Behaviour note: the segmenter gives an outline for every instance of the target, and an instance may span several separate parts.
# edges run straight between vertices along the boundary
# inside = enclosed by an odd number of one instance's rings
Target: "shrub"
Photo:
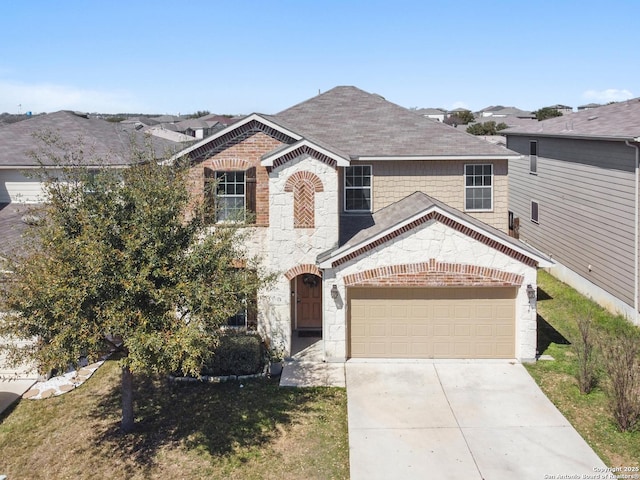
[[[593,316],[591,310],[584,314],[580,314],[576,317],[576,321],[578,329],[578,337],[576,341],[572,342],[577,359],[577,371],[576,376],[581,394],[588,394],[595,387],[597,379],[595,356],[595,333],[593,327]]]
[[[220,336],[218,345],[211,356],[205,363],[202,374],[205,375],[244,375],[257,373],[261,371],[263,367],[263,360],[264,356],[261,338],[258,335],[232,332]]]
[[[608,392],[613,415],[620,431],[629,431],[635,428],[640,421],[640,361],[639,357],[640,351],[640,337],[637,333],[626,335],[607,334],[600,343],[604,368],[608,376]]]

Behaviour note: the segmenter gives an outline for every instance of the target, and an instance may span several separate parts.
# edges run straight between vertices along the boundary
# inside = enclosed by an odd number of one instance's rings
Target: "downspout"
[[[639,252],[640,248],[639,233],[639,226],[640,218],[639,211],[640,189],[640,149],[638,145],[640,142],[640,136],[633,139],[634,144],[632,144],[626,139],[625,144],[629,147],[635,148],[636,152],[635,157],[635,184],[634,188],[635,192],[634,219],[634,303],[634,324],[639,325],[639,280]]]

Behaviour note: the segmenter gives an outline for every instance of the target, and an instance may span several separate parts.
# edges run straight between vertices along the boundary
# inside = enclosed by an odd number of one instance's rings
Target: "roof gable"
[[[502,232],[438,201],[421,192],[415,193],[373,214],[374,225],[360,232],[338,249],[320,255],[318,259],[321,268],[335,267],[351,260],[413,229],[431,221],[437,221],[528,265],[548,267],[554,265],[552,261],[527,245],[510,237]]]
[[[286,144],[291,144],[303,138],[296,133],[272,121],[264,115],[254,113],[236,122],[174,155],[169,161],[174,161],[180,158],[187,158],[191,161],[196,161],[215,154],[241,142],[247,138],[260,131]]]

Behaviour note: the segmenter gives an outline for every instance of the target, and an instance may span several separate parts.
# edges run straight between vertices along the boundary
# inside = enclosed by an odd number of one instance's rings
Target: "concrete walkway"
[[[339,387],[345,387],[345,376],[344,363],[328,363],[323,361],[322,346],[322,340],[318,337],[294,337],[292,348],[292,356],[286,359],[280,381],[280,387],[312,387],[316,386]]]
[[[559,475],[594,475],[594,468],[605,468],[604,464],[538,387],[522,365],[503,361],[415,362],[379,362],[361,363],[352,360],[346,363],[351,480],[433,479],[498,480],[541,480],[547,478],[579,478]]]

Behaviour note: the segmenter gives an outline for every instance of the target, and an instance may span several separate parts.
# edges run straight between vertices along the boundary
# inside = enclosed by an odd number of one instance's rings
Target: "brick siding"
[[[294,192],[294,228],[314,228],[315,224],[315,192],[323,192],[323,187],[322,182],[318,176],[311,172],[305,171],[299,171],[289,177],[285,185],[285,192]]]
[[[239,143],[234,144],[219,152],[192,166],[189,176],[191,194],[198,198],[202,198],[204,194],[204,168],[210,168],[214,170],[246,170],[252,167],[256,167],[256,226],[269,226],[269,178],[267,168],[260,165],[261,156],[281,146],[282,142],[262,132],[255,132],[250,136],[244,139]]]

